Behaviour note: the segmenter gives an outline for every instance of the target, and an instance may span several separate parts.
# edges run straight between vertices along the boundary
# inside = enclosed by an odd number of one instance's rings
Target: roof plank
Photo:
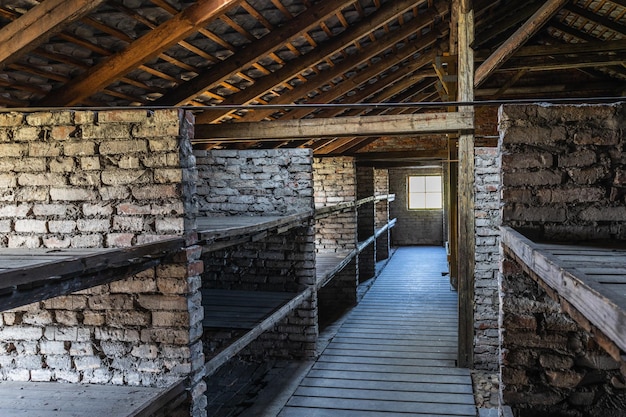
[[[184,104],[201,94],[208,89],[226,80],[238,71],[251,65],[262,57],[282,46],[275,40],[279,39],[283,42],[287,42],[301,35],[353,2],[353,0],[341,0],[343,1],[325,2],[319,3],[310,9],[302,13],[279,28],[221,62],[218,67],[212,67],[170,93],[155,101],[156,105],[177,105]]]

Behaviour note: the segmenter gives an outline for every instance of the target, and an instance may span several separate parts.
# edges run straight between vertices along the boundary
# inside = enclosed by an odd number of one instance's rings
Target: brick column
[[[374,169],[374,177],[375,195],[389,195],[389,173],[387,169]],[[384,260],[389,257],[390,249],[390,230],[388,229],[376,239],[376,262]],[[375,228],[378,229],[389,223],[389,201],[385,199],[377,202],[375,208]]]
[[[194,201],[196,174],[190,141],[194,118],[190,114],[176,110],[66,111],[0,114],[0,137],[7,140],[0,144],[0,195],[0,246],[9,247],[77,248],[124,247],[153,242],[165,238],[184,237],[188,244],[171,262],[112,283],[1,313],[3,326],[0,332],[0,380],[51,381],[165,387],[177,380],[188,378],[192,404],[184,403],[185,413],[203,417],[204,390],[197,377],[203,361],[200,345],[201,321],[199,283],[202,264],[199,260],[199,248],[193,246],[196,214]]]

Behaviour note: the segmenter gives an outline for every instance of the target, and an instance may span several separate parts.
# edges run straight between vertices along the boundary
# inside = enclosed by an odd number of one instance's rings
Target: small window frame
[[[406,178],[406,185],[407,197],[406,199],[407,209],[411,211],[438,210],[443,210],[443,176],[438,174],[424,175],[419,175],[409,174]],[[436,195],[438,196],[437,205],[428,202]],[[412,183],[418,186],[420,190],[416,191],[412,190]],[[435,177],[439,181],[427,181],[430,179],[434,179]],[[439,187],[432,188],[435,183]],[[416,205],[414,198],[418,198]],[[415,184],[415,182],[419,182],[419,184]]]

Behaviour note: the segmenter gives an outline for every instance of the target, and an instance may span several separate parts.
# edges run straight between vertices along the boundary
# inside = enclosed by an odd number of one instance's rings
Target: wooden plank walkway
[[[331,341],[281,411],[278,417],[346,417],[477,416],[469,370],[456,368],[457,336],[457,296],[450,288],[447,277],[442,276],[442,272],[447,271],[446,256],[444,248],[424,247],[404,247],[398,249],[360,304],[352,310]]]

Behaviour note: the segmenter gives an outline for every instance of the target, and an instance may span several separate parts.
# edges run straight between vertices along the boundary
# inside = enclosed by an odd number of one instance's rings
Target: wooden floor
[[[457,294],[451,291],[448,278],[441,274],[447,270],[445,249],[430,247],[399,248],[393,257],[359,305],[351,312],[323,353],[305,377],[280,413],[278,417],[369,417],[432,416],[476,416],[469,370],[456,368],[457,334]]]

